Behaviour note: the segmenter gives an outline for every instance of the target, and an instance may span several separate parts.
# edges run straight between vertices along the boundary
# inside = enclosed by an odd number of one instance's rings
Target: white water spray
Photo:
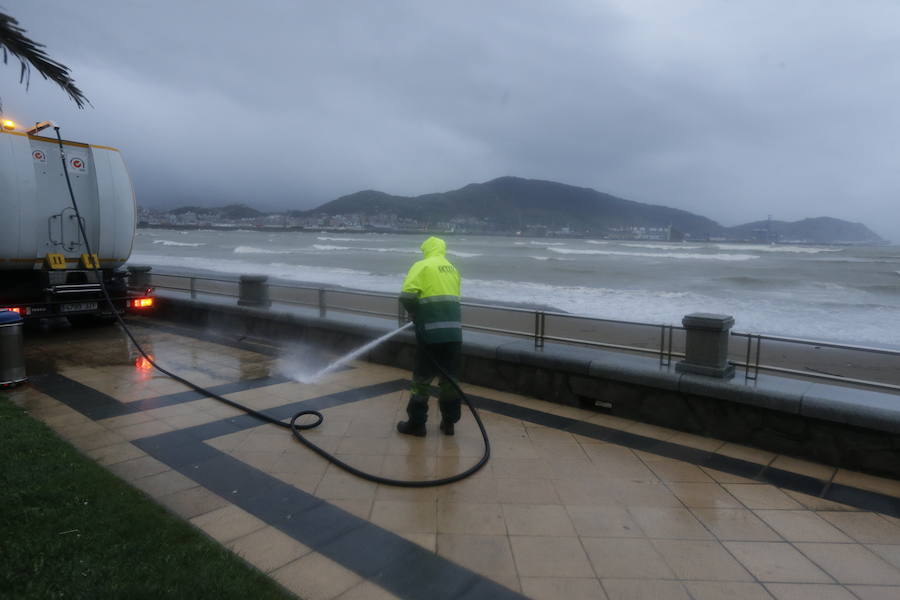
[[[339,368],[348,362],[362,355],[404,330],[412,326],[412,321],[397,329],[386,334],[372,341],[340,358],[316,372],[311,374],[300,371],[288,375],[293,379],[299,382],[309,384],[315,383],[323,377]]]

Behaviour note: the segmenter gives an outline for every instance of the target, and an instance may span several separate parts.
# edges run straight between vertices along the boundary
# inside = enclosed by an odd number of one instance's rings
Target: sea
[[[895,348],[900,348],[900,246],[771,245],[704,242],[668,242],[446,235],[448,257],[462,273],[464,298],[475,301],[506,302],[610,319],[680,325],[683,315],[699,312],[733,315],[737,331]],[[239,274],[265,274],[274,279],[383,292],[399,292],[405,272],[421,255],[419,248],[426,235],[349,232],[284,232],[139,229],[129,264],[150,264],[156,272]]]

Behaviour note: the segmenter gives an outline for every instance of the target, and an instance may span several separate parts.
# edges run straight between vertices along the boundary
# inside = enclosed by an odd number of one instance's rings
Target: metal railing
[[[542,349],[547,341],[571,345],[591,347],[658,356],[660,366],[671,367],[673,358],[685,358],[687,330],[680,326],[609,319],[535,309],[470,302],[462,302],[464,329],[532,339],[536,349]],[[732,331],[731,339],[742,339],[744,344],[730,344],[729,362],[743,369],[745,381],[756,381],[761,371],[792,377],[900,393],[900,351],[882,348]],[[343,312],[396,319],[401,326],[408,320],[396,294],[295,284],[269,283],[270,300],[281,303],[316,308],[320,317],[326,317],[329,311]],[[181,274],[152,272],[152,283],[157,288],[185,292],[193,299],[202,294],[231,297],[239,297],[240,280]],[[877,371],[876,377],[861,377],[856,374]],[[823,357],[821,350],[836,351],[833,356]],[[849,373],[838,373],[844,362],[843,368],[852,367]],[[813,362],[818,367],[809,367],[805,362]]]

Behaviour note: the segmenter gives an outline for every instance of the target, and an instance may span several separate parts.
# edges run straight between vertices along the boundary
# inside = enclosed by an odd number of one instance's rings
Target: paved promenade
[[[347,475],[295,441],[289,433],[194,392],[147,367],[117,328],[31,332],[25,342],[32,384],[11,393],[12,398],[84,452],[269,575],[305,600],[406,598],[689,599],[830,599],[897,600],[900,588],[900,483],[582,410],[473,386],[463,386],[480,407],[493,447],[492,461],[477,475],[454,485],[420,490],[380,486]],[[226,397],[283,419],[304,408],[322,409],[326,422],[307,436],[352,465],[393,478],[439,478],[462,470],[479,458],[483,445],[473,420],[466,414],[453,438],[437,431],[435,405],[426,439],[401,437],[393,428],[404,415],[409,372],[358,361],[310,386],[285,378],[280,357],[294,350],[145,319],[132,319],[133,330],[162,365]],[[845,504],[821,498],[837,489]],[[306,350],[308,360],[324,362],[326,357]]]

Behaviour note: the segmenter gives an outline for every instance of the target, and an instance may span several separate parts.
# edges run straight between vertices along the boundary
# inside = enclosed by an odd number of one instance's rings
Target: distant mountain
[[[366,190],[343,196],[308,211],[290,211],[286,214],[309,227],[321,226],[332,217],[362,215],[367,219],[337,220],[333,227],[368,226],[407,230],[443,230],[452,225],[469,232],[507,233],[518,232],[541,235],[541,231],[557,234],[566,227],[571,234],[623,236],[633,233],[614,230],[621,228],[672,228],[672,239],[681,239],[685,233],[693,239],[719,238],[738,241],[878,244],[886,242],[864,225],[827,217],[810,218],[795,222],[759,221],[728,228],[708,218],[682,210],[632,201],[590,189],[550,181],[502,177],[483,183],[470,184],[456,190],[410,197],[392,195],[374,190]],[[178,215],[190,212],[235,220],[262,217],[267,214],[243,205],[231,205],[219,208],[184,207],[167,212]]]
[[[626,226],[665,227],[670,225],[680,231],[699,236],[719,235],[723,230],[722,226],[710,219],[681,210],[639,203],[589,189],[549,181],[502,177],[484,183],[468,185],[456,190],[413,197],[395,196],[372,190],[363,191],[341,197],[305,213],[311,215],[363,214],[372,215],[395,214],[427,224],[445,223],[453,219],[478,219],[489,223],[497,230],[515,231],[535,226],[543,226],[553,230],[568,227],[573,231],[592,231],[600,233],[610,228]]]
[[[770,232],[768,239],[784,242],[799,241],[817,243],[884,243],[883,239],[861,223],[856,223],[828,217],[817,217],[794,222],[772,221],[757,221],[727,229],[729,237],[748,239],[761,238],[765,232]]]

